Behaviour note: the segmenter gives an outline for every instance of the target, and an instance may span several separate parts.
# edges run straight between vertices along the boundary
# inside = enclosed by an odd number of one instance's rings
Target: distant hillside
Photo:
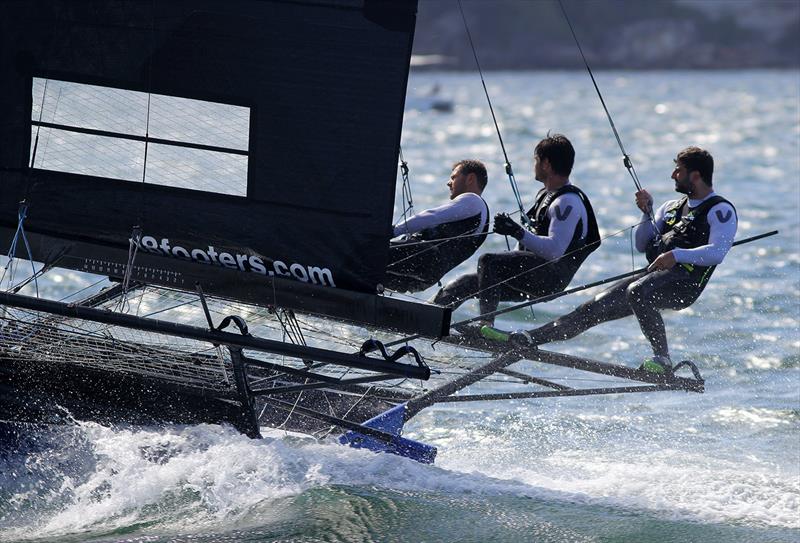
[[[563,0],[587,58],[593,68],[636,69],[670,69],[775,67],[784,68],[800,68],[800,0]],[[557,0],[461,0],[483,69],[526,69],[579,68],[583,65]],[[439,69],[474,69],[475,65],[456,0],[420,0],[414,47],[414,55],[423,55]]]

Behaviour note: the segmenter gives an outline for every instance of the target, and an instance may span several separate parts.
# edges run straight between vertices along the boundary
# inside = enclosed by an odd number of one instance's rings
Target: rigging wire
[[[47,137],[44,143],[44,147],[42,153],[42,157],[40,162],[40,166],[44,162],[49,145],[53,132],[51,129],[47,134]],[[51,119],[51,122],[55,124],[58,107],[60,103],[60,99],[63,91],[63,87],[60,87]]]
[[[9,290],[12,290],[14,286],[14,279],[16,267],[14,265],[18,240],[21,238],[28,256],[28,260],[31,264],[32,274],[36,291],[36,297],[39,297],[37,274],[34,263],[30,246],[24,230],[24,222],[27,215],[28,205],[24,199],[19,205],[18,214],[18,224],[9,248],[7,252],[8,262],[0,279],[1,285],[8,272],[8,280]]]
[[[619,280],[639,274],[649,273],[648,266],[645,267],[590,283],[578,286],[562,291],[543,296],[488,313],[481,316],[455,323],[457,325],[461,325],[476,321],[485,316],[494,316],[506,313],[532,305],[549,301],[570,294]],[[732,247],[748,243],[777,234],[778,230],[775,230],[746,238],[733,242]]]
[[[595,244],[600,244],[602,241],[618,235],[626,231],[630,227],[626,227],[605,236],[594,242],[587,244],[583,247],[565,253],[561,256],[544,262],[534,267],[521,272],[480,290],[467,297],[468,299],[478,296],[484,292],[497,287],[511,281],[519,278],[532,272],[558,261]],[[493,312],[491,312],[483,315],[480,315],[472,320],[478,320],[483,317],[491,316]],[[634,226],[634,227],[645,222],[643,221]]]
[[[38,147],[39,139],[49,79],[45,79],[40,108],[37,128],[29,166],[26,175],[26,181],[25,196],[19,204],[18,213],[18,224],[9,248],[6,253],[8,261],[0,278],[0,285],[8,274],[8,287],[9,291],[13,289],[14,285],[16,249],[19,237],[21,237],[28,254],[28,260],[30,261],[36,290],[36,297],[39,297],[38,288],[37,273],[34,264],[29,244],[24,229],[24,221],[27,215],[28,204],[27,200],[30,190],[30,169],[34,166]]]
[[[489,107],[504,157],[505,161],[504,167],[520,212],[520,217],[522,224],[530,229],[532,225],[531,221],[525,211],[518,186],[516,182],[511,163],[508,157],[499,127],[486,84],[468,24],[466,19],[461,0],[458,0],[458,5],[473,54],[480,76],[483,88]],[[505,242],[508,251],[511,251],[511,245],[507,235],[505,237]],[[531,317],[535,318],[532,306],[531,308]]]
[[[407,223],[409,216],[414,215],[414,206],[409,175],[409,170],[408,165],[403,156],[402,146],[399,147],[399,152],[401,175],[403,180],[402,187],[402,194],[404,205],[402,214],[403,218],[403,224]]]
[[[489,107],[499,141],[504,157],[505,162],[504,166],[510,182],[513,193],[520,211],[522,223],[526,226],[530,226],[530,219],[525,212],[518,187],[508,155],[506,150],[498,123],[488,91],[484,77],[474,44],[464,12],[461,0],[457,0],[462,19],[469,42],[481,80],[483,88]]]
[[[562,0],[557,0],[571,33],[580,53],[581,57],[590,77],[603,108],[623,157],[623,163],[634,183],[637,191],[643,190],[634,166],[628,154],[625,149],[612,117],[607,107],[601,92],[578,39],[575,31]],[[654,216],[652,205],[648,207],[647,214],[653,226],[657,239],[660,237]]]

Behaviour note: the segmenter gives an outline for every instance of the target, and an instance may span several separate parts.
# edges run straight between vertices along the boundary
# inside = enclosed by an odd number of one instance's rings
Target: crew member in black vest
[[[534,149],[534,177],[545,185],[536,196],[534,205],[527,214],[531,221],[533,232],[528,231],[506,214],[497,214],[494,219],[494,232],[514,237],[519,243],[516,251],[483,254],[479,260],[477,273],[464,275],[449,284],[437,294],[433,301],[441,305],[457,306],[467,299],[478,295],[481,316],[496,311],[500,301],[520,301],[561,291],[566,287],[587,256],[599,246],[600,238],[592,206],[584,193],[569,181],[575,154],[573,146],[565,136],[556,133],[540,141]],[[494,318],[488,315],[481,324],[491,324]]]
[[[483,163],[477,160],[462,160],[454,165],[447,185],[450,191],[450,201],[442,206],[420,212],[394,226],[393,236],[402,238],[390,243],[389,261],[383,285],[390,290],[416,292],[424,290],[439,282],[446,273],[474,254],[487,237],[489,222],[489,208],[481,196],[488,182],[487,172]]]
[[[645,189],[635,193],[636,204],[645,214],[635,233],[637,250],[645,253],[650,263],[647,273],[621,281],[567,315],[531,331],[506,334],[487,327],[482,330],[486,337],[503,341],[518,341],[537,345],[571,338],[598,324],[635,314],[643,333],[651,344],[654,356],[642,363],[642,369],[661,374],[669,374],[672,368],[664,324],[659,309],[681,310],[689,306],[700,296],[716,266],[721,263],[732,245],[737,229],[737,214],[732,204],[714,192],[712,185],[713,159],[708,152],[696,147],[689,147],[678,153],[672,175],[676,191],[686,196],[664,203],[655,212],[655,226],[646,214],[652,207],[653,199]]]

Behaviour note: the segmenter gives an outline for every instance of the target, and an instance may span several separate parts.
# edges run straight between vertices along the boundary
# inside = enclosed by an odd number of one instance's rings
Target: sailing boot
[[[639,370],[655,374],[664,375],[668,377],[672,375],[672,365],[669,356],[661,355],[655,355],[651,358],[649,358],[644,361],[639,368]]]
[[[482,336],[486,339],[491,341],[508,343],[517,347],[530,347],[534,346],[527,331],[507,332],[487,325],[482,327],[480,331]]]

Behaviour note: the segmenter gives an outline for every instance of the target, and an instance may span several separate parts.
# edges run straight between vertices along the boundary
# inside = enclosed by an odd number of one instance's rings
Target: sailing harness
[[[653,262],[659,255],[677,248],[689,249],[709,244],[710,226],[708,222],[708,212],[716,205],[720,203],[728,203],[736,214],[735,208],[731,202],[721,196],[715,195],[705,200],[697,206],[693,208],[689,206],[689,197],[687,196],[675,202],[665,210],[664,222],[666,226],[666,231],[646,248],[646,255],[648,262]],[[679,263],[700,286],[704,286],[711,276],[716,266],[702,266],[684,263]]]
[[[582,236],[583,225],[580,219],[577,224],[571,240],[563,255],[553,261],[567,266],[574,273],[587,257],[600,246],[601,242],[597,221],[591,204],[587,196],[577,186],[567,184],[553,192],[549,192],[545,189],[541,189],[537,195],[533,206],[526,215],[530,218],[533,233],[538,236],[547,236],[551,222],[549,214],[550,205],[563,194],[576,194],[586,210],[587,220],[587,233],[585,237]]]
[[[442,277],[456,266],[473,255],[484,242],[489,232],[489,205],[481,198],[486,213],[486,222],[482,220],[484,211],[463,219],[439,224],[410,235],[407,240],[390,244],[390,261],[387,266],[387,273],[398,278],[387,277],[385,285],[393,290],[393,282],[404,283],[408,286],[413,282],[414,291],[423,290],[439,282]]]

